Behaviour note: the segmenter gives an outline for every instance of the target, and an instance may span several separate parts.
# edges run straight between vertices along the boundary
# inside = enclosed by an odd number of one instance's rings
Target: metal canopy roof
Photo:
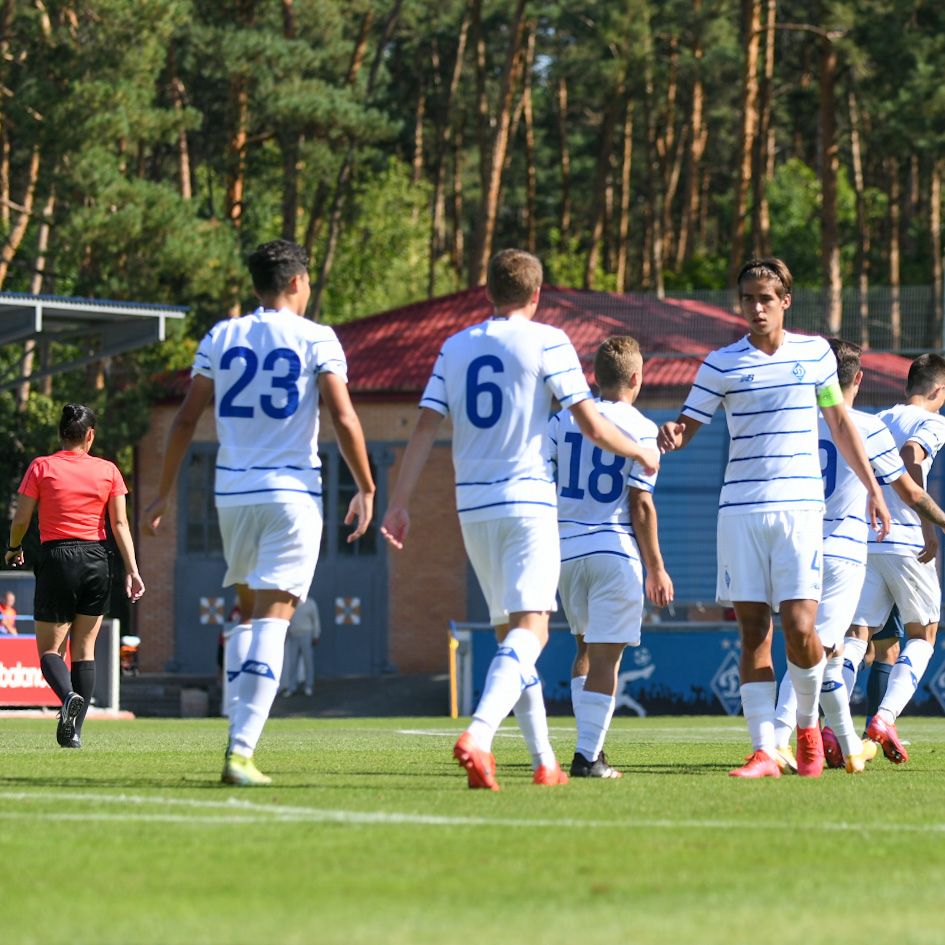
[[[34,380],[80,368],[99,360],[165,340],[167,319],[184,319],[188,308],[181,306],[164,306],[155,304],[0,292],[0,346],[33,340],[38,363],[27,377],[23,376],[22,361],[4,376],[0,374],[0,391],[12,390],[27,380]],[[81,355],[68,361],[55,362],[51,342],[59,342],[79,346]]]

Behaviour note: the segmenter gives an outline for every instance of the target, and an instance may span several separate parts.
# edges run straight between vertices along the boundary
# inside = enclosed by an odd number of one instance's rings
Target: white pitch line
[[[645,818],[622,820],[588,820],[576,818],[541,819],[470,816],[431,815],[397,812],[335,810],[294,806],[274,806],[231,798],[221,801],[136,795],[71,792],[0,792],[0,799],[70,801],[93,804],[123,804],[133,807],[157,806],[219,811],[219,815],[129,812],[112,814],[99,812],[54,811],[41,813],[42,820],[194,823],[225,826],[242,823],[329,823],[353,825],[404,825],[457,827],[617,829],[755,831],[793,831],[842,833],[885,832],[921,833],[926,832],[945,833],[945,823],[930,824],[821,822],[787,823],[780,821],[741,821],[737,820]],[[36,819],[28,811],[0,811],[0,820]]]

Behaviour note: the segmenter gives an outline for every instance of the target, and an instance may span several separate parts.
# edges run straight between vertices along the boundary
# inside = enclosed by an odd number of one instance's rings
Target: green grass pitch
[[[495,740],[501,793],[469,791],[450,751],[461,724],[441,719],[271,720],[256,759],[277,782],[269,789],[234,789],[218,783],[226,727],[222,720],[89,721],[82,752],[58,750],[51,721],[0,719],[0,901],[0,940],[6,945],[118,945],[432,943],[614,943],[636,945],[831,943],[942,943],[942,904],[945,899],[945,719],[905,718],[899,731],[912,742],[910,763],[897,768],[879,756],[860,777],[829,770],[819,782],[795,777],[746,783],[725,775],[747,752],[742,719],[665,717],[615,720],[607,755],[626,774],[620,782],[580,781],[561,788],[533,787],[525,749],[510,721]],[[574,745],[573,720],[551,719],[558,757],[569,761]]]

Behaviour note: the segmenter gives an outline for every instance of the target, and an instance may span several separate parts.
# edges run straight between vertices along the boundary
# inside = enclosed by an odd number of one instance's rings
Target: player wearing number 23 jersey
[[[320,461],[317,449],[319,421],[318,375],[331,372],[346,381],[346,359],[333,329],[299,317],[288,310],[267,311],[260,307],[253,314],[220,322],[209,331],[198,348],[192,373],[213,379],[217,393],[215,411],[220,447],[216,464],[215,498],[218,507],[271,503],[311,502],[321,497]]]

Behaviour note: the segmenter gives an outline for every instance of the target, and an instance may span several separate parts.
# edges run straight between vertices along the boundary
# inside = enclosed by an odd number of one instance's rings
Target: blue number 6
[[[472,360],[468,367],[466,377],[466,412],[471,423],[478,428],[485,429],[495,425],[498,421],[502,410],[502,392],[500,387],[492,381],[480,381],[479,376],[483,369],[488,368],[497,373],[504,373],[504,365],[496,355],[483,355]],[[479,413],[479,395],[485,395],[491,400],[488,413]]]

